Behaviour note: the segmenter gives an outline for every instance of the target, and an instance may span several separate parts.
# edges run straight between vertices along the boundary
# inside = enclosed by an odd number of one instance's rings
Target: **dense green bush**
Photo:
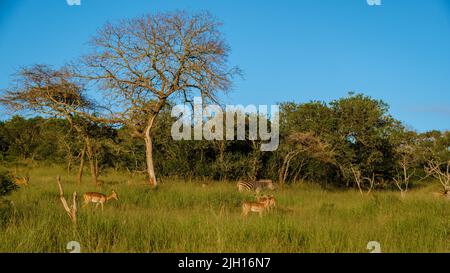
[[[1,172],[0,175],[0,197],[8,195],[9,193],[18,188],[11,178],[10,175],[5,172]]]

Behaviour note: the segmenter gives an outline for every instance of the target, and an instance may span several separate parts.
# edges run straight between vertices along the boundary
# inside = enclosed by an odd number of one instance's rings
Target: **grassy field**
[[[30,171],[30,185],[15,192],[7,198],[13,205],[0,204],[0,252],[67,252],[66,246],[69,241],[80,241],[82,252],[369,252],[366,248],[368,241],[379,241],[383,252],[450,252],[450,201],[437,199],[430,193],[438,189],[437,184],[412,191],[402,200],[398,192],[381,192],[362,197],[357,191],[327,191],[316,186],[304,184],[292,186],[272,192],[277,199],[277,209],[261,218],[254,214],[244,220],[241,214],[241,205],[244,200],[252,200],[253,196],[238,193],[234,183],[216,182],[204,187],[199,182],[165,181],[157,191],[150,191],[147,186],[137,183],[129,186],[126,182],[129,178],[124,174],[109,172],[101,178],[107,182],[102,189],[93,187],[87,176],[80,187],[74,183],[75,175],[69,176],[60,168],[39,168]],[[80,210],[78,228],[74,230],[59,201],[55,176],[61,173],[66,197],[76,190],[80,194],[87,191],[109,192],[112,188],[118,192],[120,200],[106,203],[104,213],[91,207]]]

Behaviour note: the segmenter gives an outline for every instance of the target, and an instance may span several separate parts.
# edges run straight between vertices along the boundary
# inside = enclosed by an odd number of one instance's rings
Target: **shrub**
[[[8,195],[10,193],[18,188],[18,187],[13,181],[8,173],[3,172],[1,173],[0,174],[0,197]]]

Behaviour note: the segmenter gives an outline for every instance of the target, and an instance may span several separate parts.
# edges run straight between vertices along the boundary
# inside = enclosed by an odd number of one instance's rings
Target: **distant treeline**
[[[397,182],[409,179],[416,181],[427,176],[427,168],[431,167],[430,163],[442,164],[450,160],[450,133],[438,131],[419,133],[408,129],[389,114],[387,104],[361,94],[349,94],[349,96],[326,103],[316,101],[299,104],[291,102],[280,104],[280,148],[273,152],[261,152],[259,141],[174,141],[171,136],[171,127],[175,119],[171,117],[169,107],[162,112],[158,121],[153,142],[155,170],[160,177],[174,177],[200,179],[228,180],[270,178],[281,183],[291,183],[305,180],[325,184],[331,184],[344,187],[377,188],[388,188],[395,187]],[[102,170],[112,168],[133,173],[140,172],[145,173],[145,147],[142,139],[133,137],[130,130],[125,127],[115,128],[107,125],[87,123],[91,148],[87,150],[86,141],[80,139],[69,122],[60,118],[33,117],[28,119],[19,116],[15,116],[9,120],[0,123],[0,160],[12,167],[15,162],[32,161],[54,163],[67,166],[68,171],[79,169],[85,158],[91,163],[96,176],[101,176]]]

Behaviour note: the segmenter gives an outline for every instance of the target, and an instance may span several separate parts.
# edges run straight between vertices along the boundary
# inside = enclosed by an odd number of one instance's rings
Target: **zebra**
[[[238,181],[237,185],[239,192],[248,191],[253,191],[257,193],[259,193],[262,189],[267,188],[273,190],[274,190],[275,187],[272,180],[260,180],[256,181]]]

